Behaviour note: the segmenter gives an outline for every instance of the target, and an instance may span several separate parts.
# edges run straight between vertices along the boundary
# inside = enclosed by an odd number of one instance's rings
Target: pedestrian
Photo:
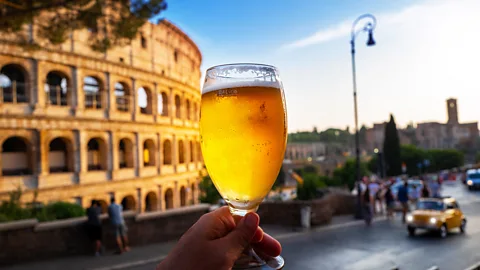
[[[99,202],[95,200],[91,200],[91,205],[86,211],[87,217],[88,219],[86,225],[88,234],[90,239],[94,242],[95,256],[100,256],[100,253],[102,245],[102,227],[100,219],[101,209]]]
[[[369,184],[368,185],[370,193],[371,199],[372,200],[371,203],[374,216],[377,212],[376,206],[377,198],[380,194],[379,193],[380,187],[378,183],[374,177],[373,176]]]
[[[406,215],[408,211],[408,203],[409,199],[408,192],[408,183],[406,180],[403,185],[399,187],[397,195],[397,199],[400,203],[402,207],[402,222],[405,223],[406,219]]]
[[[413,205],[417,205],[416,204],[420,196],[421,187],[420,187],[415,184],[413,184],[411,189],[409,193],[410,200]]]
[[[387,213],[387,218],[389,219],[393,218],[393,212],[395,203],[393,194],[389,185],[387,185],[384,197],[386,205]]]
[[[370,226],[372,219],[372,198],[369,185],[367,182],[365,189],[362,194],[362,198],[364,211],[364,218],[367,225],[368,226]]]
[[[440,191],[441,187],[440,180],[433,180],[430,184],[430,190],[431,194],[430,195],[435,198],[440,198]]]
[[[424,182],[421,184],[423,184],[421,192],[421,197],[424,198],[429,198],[430,196],[430,192],[428,187],[426,181],[422,181]]]
[[[123,207],[115,202],[115,200],[112,196],[110,205],[108,208],[108,213],[111,223],[113,226],[117,244],[120,254],[130,250],[128,243],[128,237],[127,235],[128,229],[125,223],[122,213]]]
[[[247,247],[251,246],[260,257],[275,257],[280,255],[282,249],[280,243],[262,230],[259,226],[259,216],[255,213],[248,213],[236,225],[233,216],[231,215],[228,207],[222,207],[214,211],[204,215],[182,236],[176,245],[169,253],[166,258],[162,260],[155,270],[186,269],[231,269]]]

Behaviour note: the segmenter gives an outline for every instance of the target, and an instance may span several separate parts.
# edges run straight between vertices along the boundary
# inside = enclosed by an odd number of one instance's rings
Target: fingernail
[[[252,230],[257,228],[258,226],[258,218],[256,214],[252,213],[246,213],[248,214],[244,217],[245,219],[245,223],[248,228],[252,229]]]

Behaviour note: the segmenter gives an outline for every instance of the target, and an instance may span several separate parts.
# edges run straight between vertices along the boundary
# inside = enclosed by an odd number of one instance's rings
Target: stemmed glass
[[[255,212],[259,205],[270,190],[275,181],[282,164],[286,145],[287,131],[286,109],[283,88],[277,69],[273,66],[258,64],[231,64],[212,67],[206,73],[202,94],[200,124],[200,128],[202,152],[207,170],[216,187],[228,205],[232,215],[241,217],[250,212]],[[235,264],[234,269],[281,269],[285,263],[280,256],[273,258],[261,258],[250,248],[245,251],[243,255]]]

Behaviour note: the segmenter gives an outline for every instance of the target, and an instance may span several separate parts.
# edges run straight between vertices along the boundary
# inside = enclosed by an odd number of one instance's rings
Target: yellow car
[[[438,232],[442,238],[446,237],[450,229],[459,228],[463,234],[465,231],[467,222],[466,218],[460,209],[455,199],[450,197],[443,197],[441,198],[422,198],[417,202],[416,209],[407,216],[407,228],[410,236],[414,236],[417,229],[423,229]]]

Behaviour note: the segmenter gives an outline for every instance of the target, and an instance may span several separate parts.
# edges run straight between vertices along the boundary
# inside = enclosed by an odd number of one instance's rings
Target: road
[[[398,216],[395,221],[384,220],[375,222],[370,228],[360,224],[345,227],[321,228],[305,233],[290,234],[278,236],[283,246],[283,251],[282,255],[286,261],[285,269],[321,270],[340,269],[353,269],[384,270],[391,269],[395,266],[402,270],[425,270],[433,266],[437,266],[442,270],[462,270],[480,260],[480,199],[480,192],[470,192],[460,183],[444,184],[443,195],[450,195],[456,198],[468,219],[467,234],[462,234],[453,230],[447,239],[441,239],[434,234],[420,233],[414,238],[408,237],[405,227],[401,223]],[[129,268],[133,270],[154,269],[155,263]]]

